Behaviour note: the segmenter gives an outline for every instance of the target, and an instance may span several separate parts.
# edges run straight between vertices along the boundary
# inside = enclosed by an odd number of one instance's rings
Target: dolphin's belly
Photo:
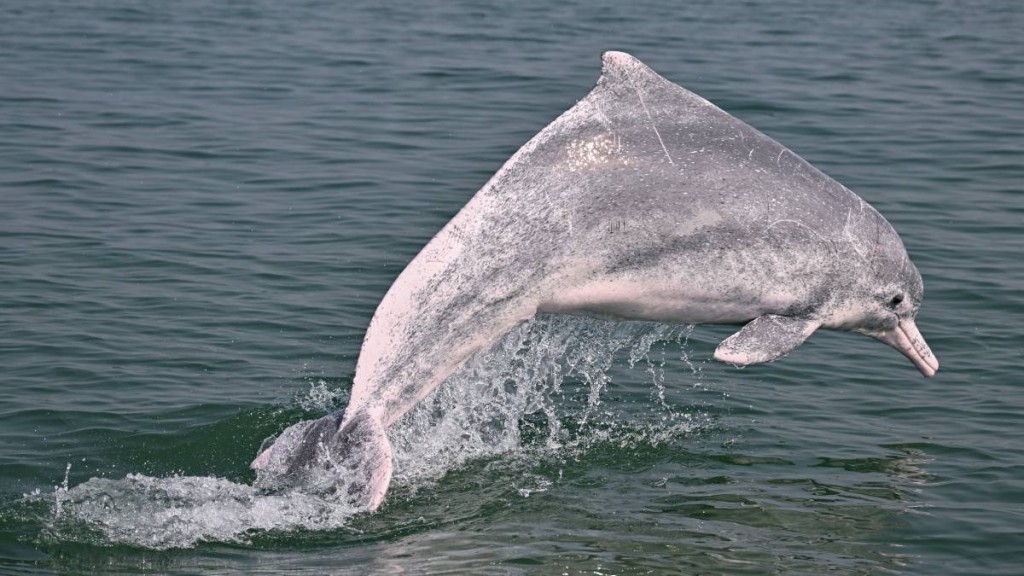
[[[654,281],[622,280],[606,280],[590,283],[579,288],[562,291],[541,302],[537,312],[592,316],[617,319],[644,320],[684,324],[705,323],[739,323],[748,321],[769,311],[786,306],[781,298],[767,298],[762,294],[753,293],[738,295],[733,293],[724,298],[722,292],[709,293],[691,286],[664,285]]]

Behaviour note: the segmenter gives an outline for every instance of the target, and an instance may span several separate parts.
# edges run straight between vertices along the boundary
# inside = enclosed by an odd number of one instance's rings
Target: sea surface
[[[0,574],[961,574],[1024,574],[1024,5],[1008,0],[656,2],[299,1],[11,0],[0,14]],[[600,72],[600,53],[622,49],[779,141],[868,200],[894,224],[924,278],[927,294],[917,322],[943,366],[935,379],[924,379],[900,353],[860,335],[822,331],[777,363],[739,370],[710,360],[715,345],[735,327],[620,323],[554,316],[535,319],[479,355],[388,432],[396,450],[396,481],[381,511],[359,515],[321,495],[259,490],[248,465],[264,441],[293,423],[345,407],[364,330],[381,297],[408,261],[525,141],[590,91]]]

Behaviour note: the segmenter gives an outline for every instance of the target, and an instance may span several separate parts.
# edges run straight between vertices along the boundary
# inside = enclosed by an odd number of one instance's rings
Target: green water
[[[1024,268],[1020,254],[1024,216],[1024,4],[1005,1],[644,3],[520,2],[500,8],[484,2],[332,3],[80,2],[45,0],[5,4],[0,35],[0,573],[133,573],[854,574],[1020,574],[1024,558],[1024,336]],[[520,145],[592,88],[604,49],[625,50],[778,140],[877,206],[899,231],[926,284],[918,324],[943,366],[927,381],[896,351],[854,334],[818,333],[792,355],[771,365],[738,370],[709,360],[730,327],[685,328],[548,317],[525,326],[468,365],[389,432],[396,449],[396,480],[382,511],[357,516],[318,496],[255,491],[248,465],[264,440],[296,422],[344,406],[366,323],[393,279],[422,246]]]

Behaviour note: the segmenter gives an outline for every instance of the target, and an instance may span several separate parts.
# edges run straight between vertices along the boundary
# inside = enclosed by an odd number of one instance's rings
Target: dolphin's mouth
[[[899,319],[898,325],[891,329],[880,333],[870,334],[875,338],[889,345],[903,353],[906,357],[912,361],[922,374],[926,377],[934,376],[939,367],[939,363],[916,326],[914,319]]]

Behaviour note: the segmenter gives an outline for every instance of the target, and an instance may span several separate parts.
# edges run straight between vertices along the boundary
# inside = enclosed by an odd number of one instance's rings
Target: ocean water
[[[887,574],[1021,574],[1024,563],[1024,237],[1024,4],[1001,0],[826,3],[797,0],[729,2],[346,2],[12,1],[4,5],[0,36],[0,574],[90,573]],[[878,207],[900,233],[925,282],[927,296],[917,322],[943,367],[926,381],[900,353],[859,335],[823,332],[775,364],[739,370],[710,360],[715,345],[735,327],[681,327],[540,317],[476,357],[389,432],[396,449],[396,481],[381,511],[360,515],[321,495],[259,491],[248,465],[263,441],[294,422],[344,407],[364,330],[378,301],[407,262],[521,144],[592,89],[607,49],[624,50],[783,143]]]

